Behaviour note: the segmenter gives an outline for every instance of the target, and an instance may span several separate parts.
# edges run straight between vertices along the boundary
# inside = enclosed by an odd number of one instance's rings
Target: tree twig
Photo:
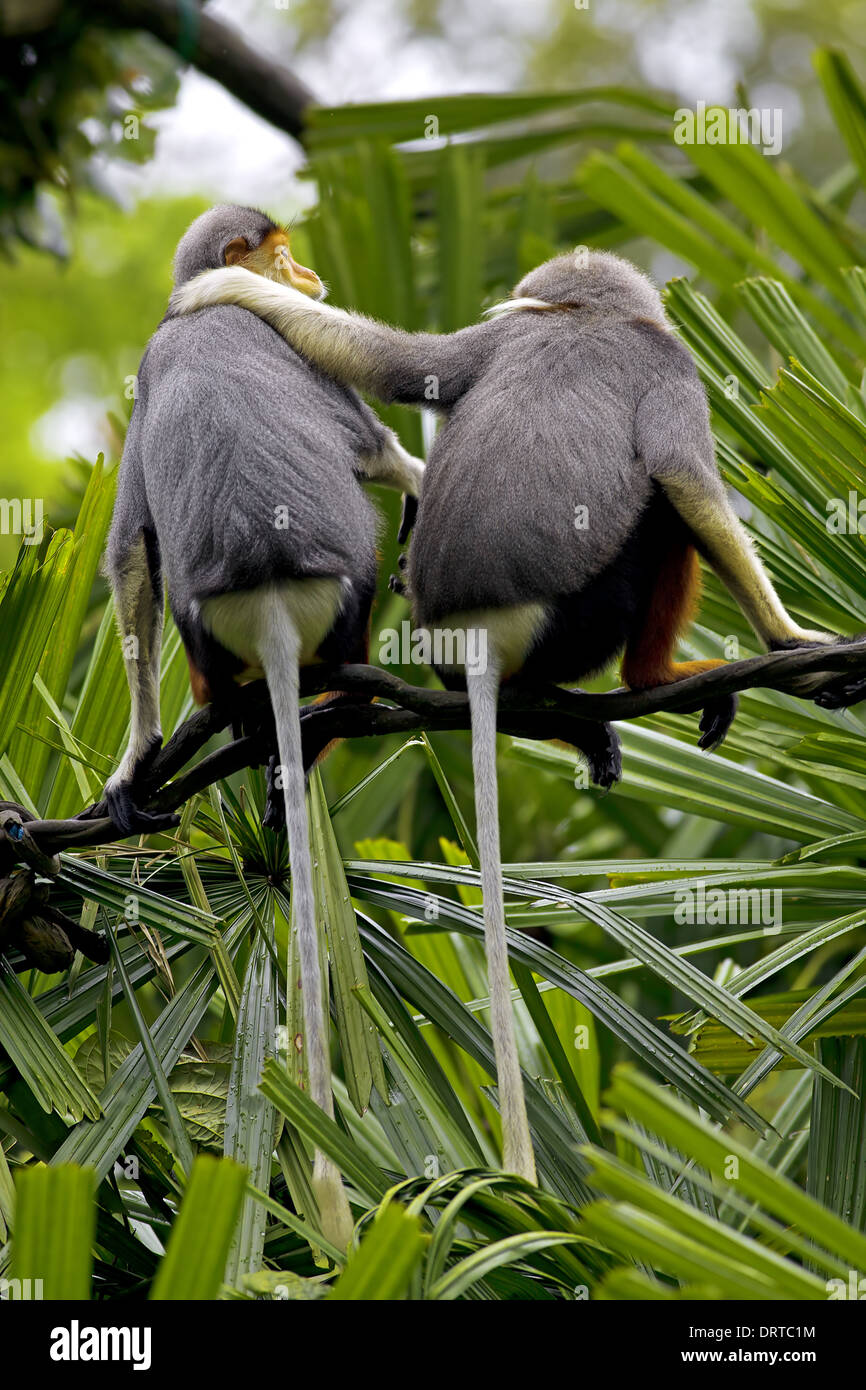
[[[314,102],[313,94],[293,72],[249,45],[239,31],[195,4],[179,4],[177,0],[89,0],[86,11],[88,21],[105,27],[146,30],[203,73],[212,78],[251,109],[280,129],[300,140],[304,130],[304,110]]]
[[[638,692],[623,689],[597,694],[551,686],[505,685],[500,692],[498,726],[503,733],[542,740],[559,739],[579,747],[588,725],[625,720],[662,712],[692,712],[720,697],[755,688],[786,691],[794,678],[820,671],[855,678],[866,677],[866,638],[825,648],[803,648],[731,663],[677,683]],[[337,690],[358,698],[305,706],[301,714],[305,759],[308,765],[331,740],[470,728],[466,693],[414,687],[391,673],[370,666],[352,665],[338,668],[310,667],[302,673],[302,693],[308,695]],[[158,755],[143,782],[142,808],[155,812],[172,811],[211,784],[266,760],[271,747],[269,701],[263,680],[241,687],[233,710],[211,705],[197,712],[178,729]],[[28,839],[45,854],[110,842],[119,832],[99,801],[71,820],[37,820],[23,813]],[[180,771],[212,738],[233,723],[253,729],[207,755],[185,773]],[[15,847],[7,842],[6,857]]]

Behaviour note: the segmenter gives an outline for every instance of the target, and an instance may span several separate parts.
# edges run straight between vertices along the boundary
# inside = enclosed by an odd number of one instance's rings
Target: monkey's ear
[[[231,266],[236,264],[242,260],[249,252],[249,247],[245,238],[241,237],[236,237],[226,245],[224,253],[224,261],[226,266]]]

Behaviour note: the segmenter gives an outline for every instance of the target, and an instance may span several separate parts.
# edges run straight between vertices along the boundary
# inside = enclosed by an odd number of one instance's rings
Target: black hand
[[[698,746],[705,751],[712,751],[723,742],[734,720],[738,707],[738,697],[733,695],[719,697],[711,701],[704,707],[699,725],[701,736],[698,741]]]
[[[401,519],[397,537],[398,544],[405,544],[414,525],[418,508],[418,498],[404,493],[402,506]]]
[[[140,809],[133,798],[133,786],[128,783],[106,790],[105,800],[110,816],[118,828],[120,839],[133,835],[161,833],[179,825],[180,817],[173,813],[151,813]]]

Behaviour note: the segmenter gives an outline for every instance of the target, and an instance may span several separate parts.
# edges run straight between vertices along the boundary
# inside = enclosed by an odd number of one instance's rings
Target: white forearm
[[[379,450],[361,455],[359,462],[359,470],[363,478],[394,488],[413,497],[419,497],[425,467],[422,460],[408,453],[393,432],[389,430],[384,444]]]
[[[412,355],[413,336],[367,318],[315,301],[286,285],[265,278],[239,266],[205,272],[175,290],[169,307],[181,315],[216,305],[232,304],[249,310],[270,324],[287,342],[317,367],[342,383],[388,399],[393,398],[392,378]]]

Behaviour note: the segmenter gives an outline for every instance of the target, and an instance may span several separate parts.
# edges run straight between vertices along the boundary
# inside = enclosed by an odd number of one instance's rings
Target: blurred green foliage
[[[80,498],[80,476],[59,464],[51,441],[67,439],[72,453],[75,421],[88,444],[95,438],[109,461],[118,462],[122,448],[122,431],[131,408],[127,382],[137,371],[140,358],[171,291],[171,250],[188,224],[206,206],[200,199],[140,202],[133,214],[92,196],[83,198],[74,223],[68,259],[61,259],[18,245],[13,259],[0,262],[0,374],[3,398],[3,428],[0,434],[0,487],[5,495],[44,496],[47,515],[56,525],[74,518]],[[0,562],[7,567],[14,553],[13,538],[1,537]],[[62,490],[67,477],[73,486],[74,509]],[[63,426],[63,405],[72,412]],[[54,428],[45,418],[52,413]]]

